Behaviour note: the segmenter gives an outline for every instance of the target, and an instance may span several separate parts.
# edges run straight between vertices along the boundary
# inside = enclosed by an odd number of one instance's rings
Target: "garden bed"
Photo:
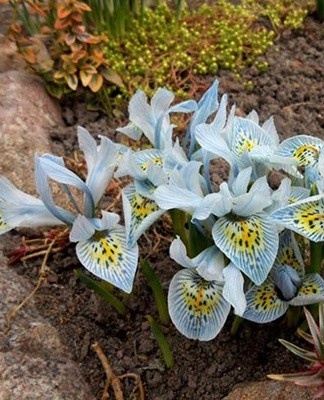
[[[230,336],[232,317],[228,320],[224,328],[217,338],[209,342],[199,342],[186,339],[171,325],[163,328],[174,354],[175,364],[172,369],[166,369],[159,349],[146,318],[147,314],[158,317],[152,293],[140,268],[138,271],[133,294],[125,301],[130,309],[124,318],[77,279],[72,271],[80,267],[72,245],[62,253],[51,256],[46,283],[36,292],[35,299],[39,310],[59,330],[62,340],[68,347],[74,360],[78,362],[84,375],[99,400],[105,383],[105,374],[99,360],[90,345],[96,342],[100,344],[116,374],[131,372],[137,373],[142,379],[147,399],[153,400],[210,399],[219,400],[228,394],[236,383],[267,379],[267,373],[281,373],[295,370],[303,364],[278,343],[278,338],[296,341],[293,330],[288,329],[282,320],[268,325],[259,325],[244,321],[235,337]],[[302,32],[284,33],[263,59],[269,63],[269,69],[261,74],[254,66],[245,71],[238,82],[229,72],[220,71],[216,78],[220,80],[220,93],[228,93],[231,103],[236,102],[239,114],[245,115],[255,108],[262,122],[274,114],[277,129],[281,139],[298,134],[308,134],[324,138],[324,26],[309,16]],[[62,104],[62,114],[69,128],[52,132],[53,150],[56,154],[70,156],[76,148],[76,126],[80,125],[88,129],[95,137],[100,133],[116,139],[115,128],[127,122],[105,117],[98,112],[86,111],[86,105],[79,100],[71,100]],[[163,219],[138,241],[143,253],[157,272],[166,291],[170,280],[179,267],[168,256],[168,248],[173,235],[167,219]],[[41,260],[36,259],[25,264],[18,264],[12,267],[36,283]],[[214,76],[201,81],[206,88],[213,81]],[[132,382],[125,384],[125,393],[132,391]]]

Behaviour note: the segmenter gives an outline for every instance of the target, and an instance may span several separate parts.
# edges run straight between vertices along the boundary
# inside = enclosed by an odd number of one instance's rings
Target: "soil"
[[[225,327],[215,340],[208,342],[199,342],[186,339],[171,325],[162,327],[173,351],[175,361],[174,368],[166,369],[161,353],[146,318],[148,314],[157,319],[158,315],[152,293],[140,268],[138,271],[132,296],[124,299],[129,309],[124,317],[78,280],[73,272],[80,267],[72,246],[51,257],[48,263],[47,279],[35,296],[39,310],[59,330],[62,340],[68,347],[74,360],[78,362],[86,380],[90,385],[97,399],[101,399],[105,381],[105,374],[98,358],[91,348],[91,344],[98,342],[109,360],[111,366],[117,375],[131,372],[140,375],[147,400],[223,399],[237,383],[266,379],[268,373],[292,372],[301,368],[305,363],[290,354],[278,341],[278,337],[298,343],[293,329],[288,328],[283,319],[271,324],[259,325],[244,320],[235,336],[231,336],[230,332],[233,316],[227,321]],[[298,134],[308,134],[324,138],[324,25],[309,16],[302,31],[283,33],[263,58],[269,63],[269,69],[262,74],[252,67],[243,72],[241,81],[236,80],[229,72],[220,71],[217,77],[220,81],[220,93],[227,93],[231,101],[235,101],[239,113],[246,114],[255,108],[262,122],[274,114],[278,134],[282,139]],[[77,147],[76,138],[76,125],[84,126],[95,136],[100,134],[115,138],[115,127],[125,123],[97,112],[89,112],[82,101],[70,100],[62,104],[62,113],[69,128],[52,132],[53,150],[56,154],[70,156]],[[173,234],[166,218],[141,238],[139,243],[142,251],[156,271],[166,292],[171,278],[179,267],[168,258],[168,247]],[[12,267],[36,284],[42,259],[33,259],[27,262],[16,264]],[[132,398],[133,381],[127,379],[124,383],[125,399]],[[246,90],[244,82],[253,81],[253,90]],[[11,240],[19,239],[22,233],[12,233]],[[214,78],[210,77],[204,80],[206,88]]]

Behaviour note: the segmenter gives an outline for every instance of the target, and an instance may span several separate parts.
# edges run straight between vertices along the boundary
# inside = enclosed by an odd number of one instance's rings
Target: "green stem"
[[[153,269],[147,261],[142,261],[140,264],[142,268],[144,274],[152,290],[155,300],[159,315],[159,318],[162,324],[169,324],[170,320],[167,303],[164,291],[161,284],[159,279]]]
[[[301,311],[300,307],[290,307],[288,310],[286,315],[287,319],[287,325],[290,329],[291,328],[297,327],[300,317],[300,311]]]
[[[307,271],[307,273],[320,273],[321,270],[322,258],[323,242],[316,242],[310,241],[310,265]]]
[[[124,316],[127,312],[127,308],[126,307],[123,303],[107,290],[102,286],[91,278],[86,275],[81,271],[76,269],[75,273],[76,277],[80,279],[87,287],[91,289],[104,299],[106,301],[114,307],[120,314]]]
[[[174,364],[174,361],[171,349],[170,348],[169,342],[167,340],[165,336],[156,322],[150,315],[147,315],[146,317],[153,333],[157,341],[163,356],[165,364],[166,364],[167,368],[172,368]]]
[[[235,316],[231,327],[230,334],[233,336],[235,336],[243,320],[243,318],[238,316]]]
[[[316,10],[317,16],[320,21],[324,21],[324,0],[316,0]]]

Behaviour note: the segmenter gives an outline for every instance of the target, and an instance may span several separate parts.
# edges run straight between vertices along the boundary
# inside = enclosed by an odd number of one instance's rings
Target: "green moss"
[[[307,3],[296,7],[291,0],[262,1],[262,7],[259,0],[242,0],[240,5],[233,5],[227,0],[220,0],[214,5],[204,4],[195,10],[184,9],[180,20],[178,20],[174,11],[164,3],[154,9],[146,8],[141,19],[133,21],[129,29],[121,40],[111,39],[105,49],[105,55],[109,61],[111,67],[123,78],[125,85],[122,95],[127,97],[139,87],[149,94],[153,93],[158,87],[165,86],[173,90],[178,96],[185,97],[187,92],[195,83],[197,76],[209,74],[215,75],[220,68],[231,70],[237,75],[247,66],[254,65],[261,71],[268,69],[266,63],[259,60],[269,47],[273,45],[275,38],[282,29],[300,29],[307,14]],[[267,19],[271,24],[264,23]]]

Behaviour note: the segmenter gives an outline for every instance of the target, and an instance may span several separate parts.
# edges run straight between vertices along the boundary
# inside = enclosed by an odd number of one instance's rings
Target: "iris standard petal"
[[[274,213],[270,214],[270,218],[275,222],[315,242],[324,241],[324,194],[310,197],[277,210]]]
[[[190,259],[187,255],[187,250],[184,244],[178,235],[172,242],[169,249],[170,257],[180,265],[185,268],[195,268],[196,266],[193,261],[194,260]]]
[[[225,323],[230,310],[230,305],[222,296],[222,285],[215,281],[207,281],[200,277],[198,273],[192,269],[185,269],[176,273],[170,284],[168,295],[168,306],[171,319],[176,327],[182,334],[188,338],[206,341],[214,339],[223,327]]]
[[[236,315],[242,316],[246,308],[246,299],[243,288],[244,288],[244,279],[243,275],[239,269],[232,263],[231,263],[225,267],[223,271],[224,279],[223,297],[229,302],[234,309]]]
[[[95,232],[95,228],[93,223],[92,223],[90,219],[82,215],[78,215],[74,222],[73,223],[72,228],[70,232],[69,239],[72,242],[76,242],[83,241],[87,240],[93,236]]]
[[[304,277],[304,264],[302,256],[298,245],[293,232],[289,230],[284,230],[279,237],[279,247],[275,263],[276,266],[287,265],[294,268],[298,273],[300,277]]]
[[[272,280],[266,280],[262,285],[258,286],[254,285],[246,294],[246,298],[247,304],[245,312],[243,314],[243,318],[254,322],[261,323],[267,323],[275,320],[281,317],[287,311],[289,307],[289,303],[281,300],[278,296],[278,294],[274,284]]]
[[[196,271],[198,272],[201,277],[208,281],[214,281],[223,282],[224,278],[223,273],[225,262],[223,253],[214,245],[207,248],[197,255],[192,261],[196,267]]]
[[[236,218],[232,215],[219,218],[214,225],[212,231],[212,235],[215,243],[224,254],[243,272],[256,284],[260,284],[266,279],[275,259],[278,248],[278,234],[273,223],[268,218],[266,214],[261,213],[243,218]]]
[[[128,247],[126,243],[126,236],[124,228],[119,226],[114,229],[98,232],[93,236],[87,240],[78,242],[76,246],[76,251],[78,258],[84,267],[92,273],[102,279],[112,284],[129,294],[132,290],[134,278],[136,272],[138,259],[138,246]]]

